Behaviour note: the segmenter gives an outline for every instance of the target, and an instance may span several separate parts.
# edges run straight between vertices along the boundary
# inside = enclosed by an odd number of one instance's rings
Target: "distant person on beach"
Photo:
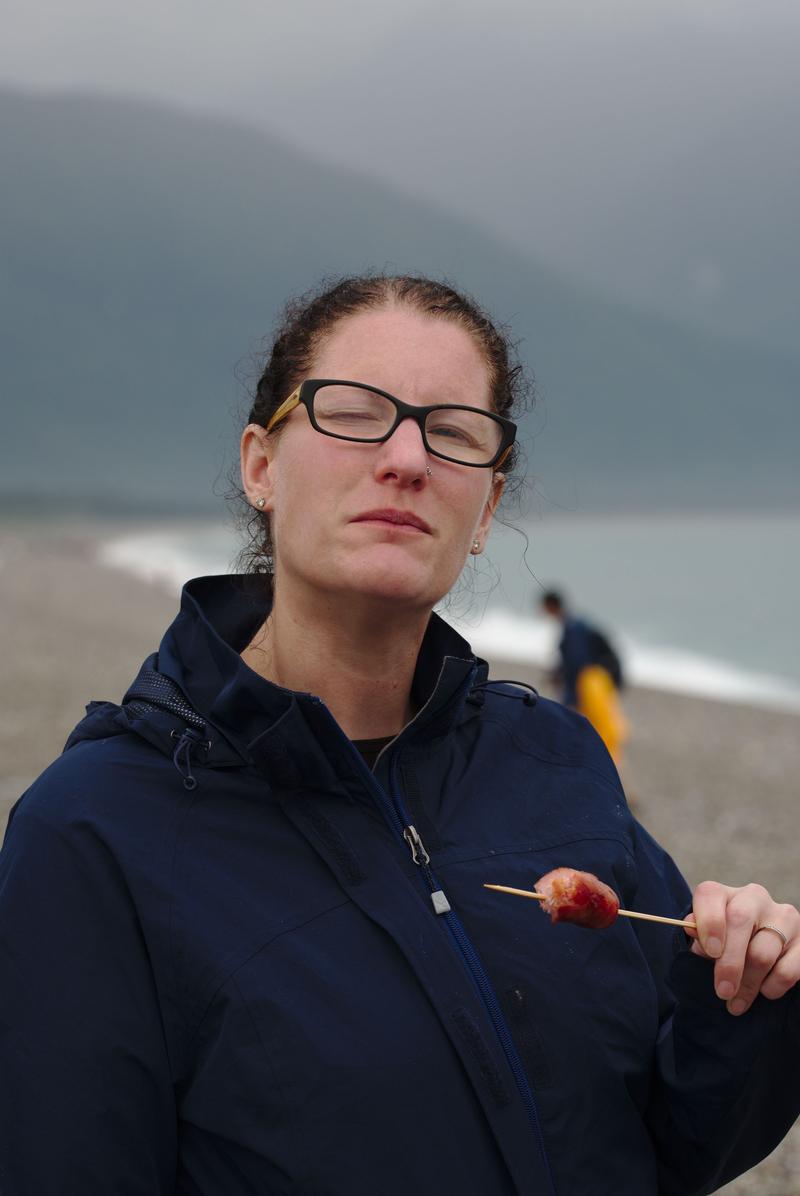
[[[562,691],[561,701],[586,717],[601,737],[617,766],[621,762],[622,750],[628,735],[628,725],[622,711],[618,695],[624,684],[623,670],[619,656],[606,634],[590,622],[572,613],[560,591],[548,589],[540,600],[544,611],[563,625],[559,645],[560,666],[554,677]]]
[[[348,277],[289,304],[257,385],[241,439],[241,500],[249,534],[246,572],[188,582],[176,617],[120,702],[92,702],[59,757],[14,806],[0,861],[0,1190],[8,1196],[697,1196],[713,1191],[772,1151],[800,1111],[800,911],[776,902],[763,887],[705,881],[692,893],[670,858],[631,815],[609,753],[582,717],[517,682],[494,680],[463,638],[433,612],[470,560],[485,551],[499,501],[514,488],[516,425],[525,380],[506,335],[472,299],[425,277]],[[691,920],[686,928],[620,917],[600,930],[548,919],[534,902],[487,890],[487,882],[530,890],[542,875],[560,867],[595,873],[629,910]]]

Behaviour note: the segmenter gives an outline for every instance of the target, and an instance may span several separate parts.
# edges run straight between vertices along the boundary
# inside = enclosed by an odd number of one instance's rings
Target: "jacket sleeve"
[[[671,944],[668,933],[655,934],[645,923],[638,932],[659,990],[661,1021],[654,1061],[654,1077],[647,1122],[658,1156],[660,1195],[665,1196],[705,1196],[756,1164],[775,1148],[800,1113],[800,1091],[796,1079],[800,1065],[800,996],[797,987],[775,1002],[759,997],[746,1014],[734,1018],[714,992],[712,962],[690,953],[681,930]],[[640,885],[637,897],[640,907],[685,914],[690,907],[690,893],[672,861],[641,828],[637,829]]]
[[[133,904],[115,860],[91,829],[90,820],[73,816],[69,824],[37,805],[33,791],[14,808],[0,861],[0,1192],[21,1196],[157,1196],[174,1192],[176,1161],[175,1105],[165,1042],[151,969]]]

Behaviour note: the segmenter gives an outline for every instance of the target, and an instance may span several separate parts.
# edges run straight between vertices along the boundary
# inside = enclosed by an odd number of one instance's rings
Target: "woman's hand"
[[[706,880],[696,888],[693,897],[693,916],[699,930],[691,949],[695,953],[714,960],[714,984],[717,995],[724,1000],[731,1015],[740,1015],[746,1011],[759,993],[772,1000],[781,997],[800,980],[800,912],[793,906],[774,902],[765,888],[756,884],[736,888]]]

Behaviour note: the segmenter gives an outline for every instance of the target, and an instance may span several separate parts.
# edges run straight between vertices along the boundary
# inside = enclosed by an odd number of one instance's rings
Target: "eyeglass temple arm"
[[[287,415],[299,404],[300,387],[298,386],[276,410],[271,417],[265,429],[267,434]]]
[[[507,459],[513,447],[513,444],[507,447],[493,467],[494,472],[500,470],[502,466]]]

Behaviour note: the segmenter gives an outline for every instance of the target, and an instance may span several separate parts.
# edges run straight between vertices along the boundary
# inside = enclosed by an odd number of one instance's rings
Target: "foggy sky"
[[[361,0],[234,0],[223,7],[208,0],[142,0],[135,7],[93,0],[13,0],[7,7],[0,57],[0,84],[50,90],[64,88],[147,96],[256,123],[320,157],[355,167],[476,221],[514,245],[608,292],[737,332],[757,324],[765,292],[773,296],[775,311],[763,312],[761,333],[782,343],[794,317],[800,249],[786,244],[784,225],[800,196],[796,135],[800,90],[796,68],[800,13],[796,0],[647,0],[561,0],[557,3],[504,0],[497,4],[394,0],[366,7]]]

